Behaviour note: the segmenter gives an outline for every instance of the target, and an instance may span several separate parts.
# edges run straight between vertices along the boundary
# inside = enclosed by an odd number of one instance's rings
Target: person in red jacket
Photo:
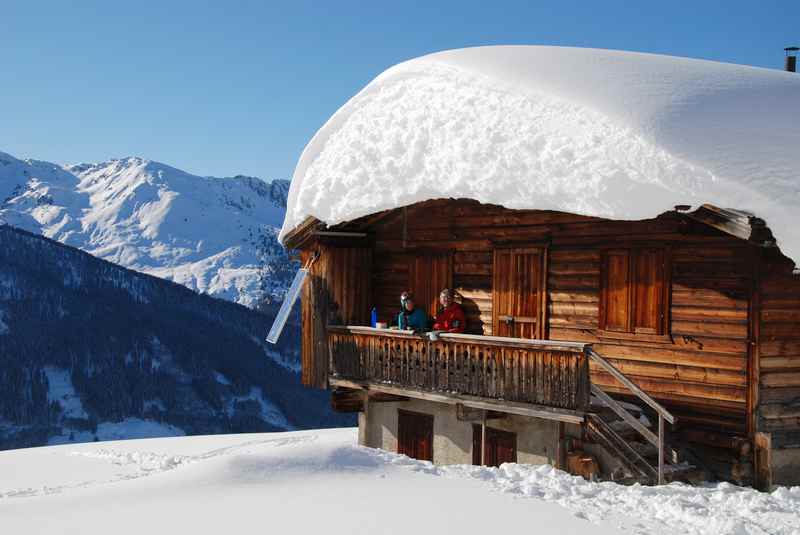
[[[445,288],[440,294],[439,298],[442,308],[436,316],[433,327],[434,330],[452,333],[463,333],[465,329],[465,315],[462,307],[454,301],[454,292],[450,289]]]

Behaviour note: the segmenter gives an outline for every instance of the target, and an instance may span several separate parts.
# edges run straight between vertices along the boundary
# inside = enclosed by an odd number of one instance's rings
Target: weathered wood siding
[[[515,211],[468,201],[433,201],[408,208],[404,223],[399,210],[367,229],[375,238],[375,269],[373,273],[373,300],[384,320],[397,313],[399,292],[409,287],[409,257],[444,250],[453,252],[453,286],[462,295],[469,333],[492,334],[493,255],[497,248],[547,246],[545,336],[553,340],[594,342],[596,349],[648,392],[675,412],[684,426],[738,434],[747,433],[748,367],[750,331],[749,310],[755,275],[753,246],[674,213],[639,222],[610,221],[562,213],[535,211]],[[604,250],[632,247],[664,247],[670,289],[666,294],[668,317],[665,334],[623,334],[612,336],[599,331],[601,280],[601,258]],[[625,392],[609,375],[592,367],[592,381],[611,391]]]
[[[772,447],[795,446],[800,444],[800,277],[792,274],[793,264],[786,258],[764,254],[759,275],[759,295],[758,310],[760,321],[758,327],[758,372],[759,378],[757,419],[756,424],[758,431],[772,434]]]
[[[302,255],[304,265],[316,251],[320,256],[311,264],[309,281],[305,284],[301,298],[302,302],[301,316],[303,336],[301,346],[302,384],[326,389],[329,357],[326,328],[328,324],[368,324],[371,301],[370,285],[372,266],[372,249],[365,247],[339,247],[317,244]]]

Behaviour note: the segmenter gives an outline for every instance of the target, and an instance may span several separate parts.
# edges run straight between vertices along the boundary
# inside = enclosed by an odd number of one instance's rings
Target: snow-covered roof
[[[378,76],[334,114],[307,145],[295,169],[281,239],[310,215],[331,225],[380,211],[434,198],[469,198],[510,208],[555,210],[616,219],[641,219],[653,217],[679,204],[699,205],[705,203],[746,210],[766,220],[785,255],[800,260],[800,226],[795,212],[800,204],[800,112],[800,75],[783,71],[668,56],[607,50],[540,46],[492,46],[440,52],[401,63]]]

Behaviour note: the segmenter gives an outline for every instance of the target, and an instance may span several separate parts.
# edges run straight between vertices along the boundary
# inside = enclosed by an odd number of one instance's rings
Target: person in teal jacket
[[[428,318],[426,313],[420,309],[415,307],[413,296],[408,292],[401,293],[401,311],[398,315],[397,320],[397,324],[400,329],[420,331],[428,329]]]

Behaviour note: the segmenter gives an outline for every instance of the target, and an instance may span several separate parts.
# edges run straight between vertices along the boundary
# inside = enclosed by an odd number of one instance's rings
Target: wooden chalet
[[[706,205],[690,213],[683,206],[646,221],[617,221],[549,211],[513,210],[462,199],[439,199],[381,212],[329,228],[311,217],[288,233],[284,244],[298,251],[311,276],[302,293],[302,377],[305,385],[331,389],[334,408],[359,413],[360,443],[442,463],[498,464],[508,462],[548,463],[586,476],[625,481],[659,482],[672,479],[713,478],[762,487],[800,483],[800,278],[793,276],[794,263],[781,254],[764,222],[747,214]],[[376,306],[380,321],[391,322],[399,310],[398,295],[409,289],[432,316],[436,311],[438,291],[445,287],[454,288],[467,315],[467,333],[434,335],[368,327],[371,308]]]

